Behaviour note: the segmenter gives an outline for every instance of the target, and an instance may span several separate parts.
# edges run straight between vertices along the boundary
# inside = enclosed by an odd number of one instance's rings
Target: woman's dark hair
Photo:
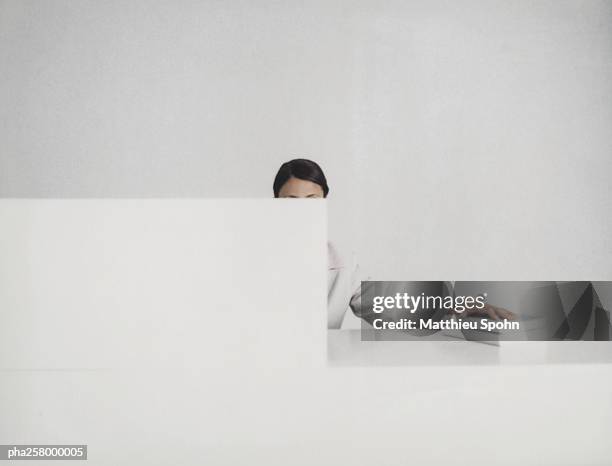
[[[326,178],[322,169],[316,162],[306,159],[295,159],[282,164],[274,180],[273,186],[274,196],[279,198],[279,193],[283,185],[292,177],[312,182],[318,185],[322,188],[325,198],[329,191]]]

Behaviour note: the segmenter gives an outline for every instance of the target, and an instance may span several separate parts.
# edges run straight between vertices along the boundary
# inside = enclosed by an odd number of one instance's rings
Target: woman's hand
[[[511,320],[516,320],[517,318],[516,314],[504,308],[498,307],[492,305],[487,303],[482,309],[473,309],[467,310],[462,314],[470,316],[487,316],[494,320],[506,319]]]

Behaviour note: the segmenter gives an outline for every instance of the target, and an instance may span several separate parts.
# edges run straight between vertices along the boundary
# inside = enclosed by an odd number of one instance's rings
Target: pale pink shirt
[[[359,274],[359,269],[353,258],[347,261],[344,256],[340,255],[337,249],[332,243],[328,243],[328,328],[333,329],[337,329],[341,327],[346,311],[350,308],[359,317],[361,308],[361,284]]]

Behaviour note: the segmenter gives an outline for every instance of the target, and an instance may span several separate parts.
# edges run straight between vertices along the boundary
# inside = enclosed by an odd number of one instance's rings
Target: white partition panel
[[[294,367],[323,365],[325,359],[326,285],[325,205],[323,201],[243,200],[1,200],[0,211],[0,369],[78,369],[157,368]]]

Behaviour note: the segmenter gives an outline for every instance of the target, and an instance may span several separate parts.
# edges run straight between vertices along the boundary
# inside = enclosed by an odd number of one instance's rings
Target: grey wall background
[[[329,204],[331,237],[355,252],[365,273],[376,279],[595,279],[612,280],[612,130],[612,3],[595,1],[417,2],[382,1],[242,2],[82,2],[78,1],[0,1],[0,197],[268,197],[278,164],[296,155],[317,159],[326,169],[332,188]]]

